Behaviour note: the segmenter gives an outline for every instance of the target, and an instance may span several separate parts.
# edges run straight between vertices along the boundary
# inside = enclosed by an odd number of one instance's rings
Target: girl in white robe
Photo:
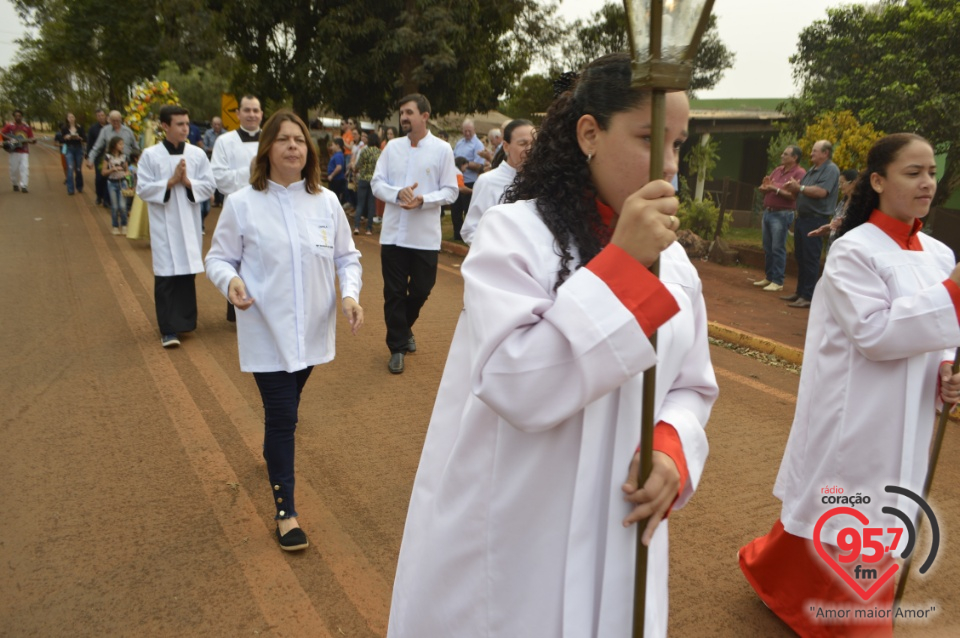
[[[304,550],[310,544],[299,524],[295,500],[295,436],[300,396],[313,367],[334,359],[337,284],[339,278],[342,309],[355,335],[363,322],[363,312],[357,301],[361,286],[360,254],[354,244],[344,212],[333,192],[320,187],[319,161],[305,123],[288,109],[275,112],[263,129],[249,185],[228,196],[205,260],[207,277],[237,307],[237,331],[241,370],[253,372],[265,409],[264,455],[270,480],[270,493],[276,509],[276,533],[281,549],[288,551]]]
[[[774,492],[783,503],[781,516],[771,532],[740,550],[740,567],[765,604],[802,636],[892,635],[891,619],[825,624],[810,607],[841,606],[889,609],[893,601],[894,579],[887,580],[866,602],[814,551],[814,531],[819,519],[829,510],[856,497],[869,497],[869,502],[854,505],[876,528],[903,528],[898,519],[881,511],[884,506],[895,507],[914,520],[918,508],[912,500],[884,492],[892,484],[922,494],[938,398],[955,403],[960,389],[960,375],[951,375],[949,363],[960,340],[960,270],[949,247],[919,231],[937,186],[933,148],[921,136],[898,133],[879,140],[868,154],[868,165],[857,181],[838,239],[833,244],[811,306],[796,413]],[[827,517],[819,539],[834,554],[840,529],[867,527],[846,514]],[[894,564],[888,555],[879,563],[864,564],[862,557],[873,553],[865,548],[857,566],[877,568],[880,576]],[[898,546],[890,533],[878,540],[893,553],[902,551],[909,538],[903,533]],[[863,590],[874,584],[863,580]]]
[[[664,179],[649,182],[650,96],[632,88],[629,56],[617,54],[596,60],[551,106],[530,156],[506,197],[509,203],[487,210],[463,267],[465,302],[443,375],[412,494],[395,582],[388,635],[395,638],[452,637],[623,637],[631,632],[637,533],[649,544],[645,628],[647,637],[667,635],[667,512],[691,498],[708,453],[704,427],[718,391],[708,352],[705,312],[698,275],[675,240],[677,203],[669,180],[677,169],[677,151],[686,134],[689,108],[685,94],[667,96]],[[657,363],[653,470],[642,490],[637,488],[643,372]],[[646,269],[660,257],[662,282]],[[632,524],[649,516],[651,522],[641,531]],[[658,352],[648,338],[658,330]]]

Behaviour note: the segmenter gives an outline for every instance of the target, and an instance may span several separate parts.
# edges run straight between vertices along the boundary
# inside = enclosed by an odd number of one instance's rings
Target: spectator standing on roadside
[[[327,172],[327,179],[329,188],[337,197],[342,206],[345,201],[345,193],[347,189],[346,172],[346,164],[344,140],[340,138],[334,138],[327,146],[328,154],[330,158],[328,163]]]
[[[467,159],[467,163],[462,170],[464,178],[464,186],[471,190],[484,168],[485,162],[483,155],[485,149],[482,143],[476,136],[474,122],[470,119],[465,119],[462,124],[461,131],[463,136],[455,145],[453,151],[454,157],[463,157]],[[469,208],[472,194],[465,192],[459,194],[457,199],[451,206],[451,216],[453,224],[453,240],[462,241],[461,230],[464,218]]]
[[[840,174],[839,183],[840,200],[837,204],[834,215],[829,224],[826,224],[808,234],[809,237],[820,237],[827,236],[827,247],[829,248],[835,238],[844,218],[858,175],[857,169],[847,169]]]
[[[793,222],[796,203],[795,195],[783,188],[790,179],[801,180],[807,172],[798,165],[802,152],[798,146],[790,145],[781,154],[781,164],[768,176],[764,178],[759,190],[764,193],[762,227],[762,238],[765,255],[765,278],[753,283],[765,291],[782,291],[786,265],[786,243],[789,230]]]
[[[355,214],[354,235],[359,233],[361,218],[366,217],[367,221],[367,235],[372,235],[376,214],[376,200],[373,195],[371,183],[375,169],[381,153],[379,136],[372,132],[367,135],[367,143],[356,162],[357,188],[358,201]]]
[[[839,169],[832,161],[832,142],[821,140],[814,144],[811,153],[811,167],[801,180],[791,179],[781,188],[797,198],[797,216],[794,232],[795,255],[799,269],[797,292],[792,295],[781,297],[790,307],[809,308],[817,281],[820,275],[820,259],[823,242],[820,237],[810,237],[809,233],[828,222],[836,207],[839,184]]]

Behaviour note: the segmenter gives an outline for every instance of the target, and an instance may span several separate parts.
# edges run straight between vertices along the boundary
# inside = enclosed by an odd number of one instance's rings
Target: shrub
[[[699,202],[688,199],[681,201],[678,213],[680,221],[680,228],[691,230],[702,238],[709,240],[713,239],[716,230],[719,211],[717,204],[710,198],[706,198]],[[722,237],[727,231],[732,220],[732,214],[728,211],[724,216],[720,233]]]

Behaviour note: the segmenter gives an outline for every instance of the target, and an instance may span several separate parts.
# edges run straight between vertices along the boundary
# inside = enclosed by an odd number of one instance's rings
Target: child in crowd
[[[104,158],[101,170],[101,174],[107,178],[108,192],[110,197],[111,211],[112,235],[126,234],[127,216],[127,203],[122,191],[127,184],[127,178],[130,174],[127,161],[124,155],[124,140],[118,136],[114,136],[109,141],[107,153]]]
[[[336,137],[333,141],[329,142],[327,148],[330,158],[327,170],[327,178],[330,190],[334,192],[342,205],[345,201],[346,181],[346,165],[344,140]]]
[[[461,156],[455,157],[455,163],[457,176],[458,190],[461,193],[465,193],[467,194],[472,193],[472,189],[465,186],[464,176],[462,171],[464,166],[468,163],[467,158]]]

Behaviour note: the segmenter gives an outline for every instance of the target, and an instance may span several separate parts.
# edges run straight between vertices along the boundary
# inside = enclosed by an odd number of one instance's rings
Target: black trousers
[[[451,213],[451,218],[453,225],[453,239],[459,241],[463,241],[460,234],[464,219],[469,209],[472,197],[472,193],[459,193],[457,200],[452,204]],[[473,189],[474,183],[465,183],[465,187]]]
[[[295,436],[300,398],[303,388],[312,370],[311,366],[293,373],[282,371],[254,374],[264,407],[265,421],[263,452],[271,485],[271,492],[277,512],[274,519],[284,519],[298,516],[295,504]]]
[[[386,342],[391,353],[405,352],[407,343],[412,334],[411,330],[436,281],[438,258],[438,251],[410,249],[391,245],[381,245],[382,272],[384,281],[384,316],[387,329]]]
[[[196,329],[197,319],[197,309],[195,285],[195,274],[175,276],[155,276],[155,302],[158,325],[162,335],[192,331]]]
[[[107,177],[101,174],[99,162],[94,166],[95,174],[95,190],[97,199],[101,201],[105,205],[109,206],[110,198],[107,188]]]
[[[819,279],[821,266],[820,261],[823,242],[823,237],[808,237],[807,234],[830,221],[830,216],[812,215],[813,216],[798,217],[794,224],[794,244],[795,256],[798,266],[798,274],[797,295],[808,300],[812,300],[815,287]]]

